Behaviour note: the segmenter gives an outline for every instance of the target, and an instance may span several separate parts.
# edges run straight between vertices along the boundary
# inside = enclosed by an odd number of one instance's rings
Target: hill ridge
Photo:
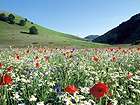
[[[94,40],[92,41],[100,43],[116,44],[130,44],[136,41],[140,40],[140,13],[139,13],[133,16],[128,20],[124,22],[123,22],[118,26],[105,33],[104,35],[100,36]]]

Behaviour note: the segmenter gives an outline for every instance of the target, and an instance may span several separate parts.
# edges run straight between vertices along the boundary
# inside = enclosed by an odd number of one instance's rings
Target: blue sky
[[[19,15],[27,18],[33,21],[34,22],[39,24],[48,28],[54,29],[54,30],[71,34],[83,37],[87,35],[93,34],[96,35],[101,35],[120,24],[121,22],[125,21],[135,14],[140,12],[140,0],[0,0],[0,10],[3,10],[15,13]]]

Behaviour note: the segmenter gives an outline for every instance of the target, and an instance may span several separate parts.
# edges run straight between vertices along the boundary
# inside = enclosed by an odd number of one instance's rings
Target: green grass
[[[0,47],[6,47],[10,46],[21,47],[26,47],[30,45],[36,46],[40,46],[57,47],[73,47],[84,48],[97,47],[101,47],[105,46],[101,44],[97,44],[85,41],[84,39],[71,35],[59,32],[54,31],[41,26],[36,24],[32,24],[30,23],[32,22],[28,21],[25,26],[20,26],[16,24],[12,25],[2,21],[0,21]],[[22,33],[20,32],[28,32],[29,27],[34,26],[32,25],[36,26],[39,32],[39,34],[37,35],[33,35]],[[21,17],[16,15],[15,14],[16,18],[15,20],[17,24],[18,23],[20,19],[24,19]],[[31,44],[33,43],[38,43],[36,44]],[[6,14],[8,14],[7,12]]]

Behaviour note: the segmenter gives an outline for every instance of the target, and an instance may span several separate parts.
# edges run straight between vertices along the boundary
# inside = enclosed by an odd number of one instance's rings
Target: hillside
[[[120,25],[113,29],[109,31],[103,35],[99,37],[92,41],[100,43],[116,44],[130,44],[132,43],[140,40],[140,13],[138,14],[135,15],[125,22],[121,23]]]
[[[25,26],[20,26],[16,24],[10,24],[6,22],[0,21],[0,47],[6,47],[10,46],[21,47],[26,47],[30,45],[36,46],[40,46],[57,47],[77,47],[81,48],[86,47],[99,47],[103,45],[99,44],[96,44],[88,42],[81,38],[71,35],[59,32],[54,31],[50,29],[48,29],[39,25],[35,24],[31,24],[31,21],[27,21]],[[34,35],[28,34],[26,33],[29,32],[29,29],[31,26],[35,26],[38,30],[39,34],[38,35]],[[21,19],[25,19],[21,17],[14,14],[15,18],[15,22],[18,23]],[[4,13],[7,14],[8,16],[8,13]]]
[[[86,40],[91,41],[92,41],[98,37],[100,36],[98,35],[89,35],[85,37]]]

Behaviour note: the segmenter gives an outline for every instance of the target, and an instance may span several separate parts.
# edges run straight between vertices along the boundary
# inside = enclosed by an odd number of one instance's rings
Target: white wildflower
[[[42,102],[38,102],[37,105],[44,105],[44,104],[43,100]]]
[[[27,80],[23,78],[21,78],[21,81],[25,83],[27,83]]]
[[[134,86],[131,85],[127,86],[131,89],[134,89]]]
[[[128,92],[124,91],[122,92],[125,94]]]
[[[91,102],[85,101],[84,100],[84,105],[92,105]]]
[[[48,82],[49,87],[50,86],[54,86],[55,84],[54,80],[53,82]]]
[[[32,95],[29,100],[30,101],[36,101],[38,99],[33,95]]]
[[[20,76],[16,77],[16,81],[20,81],[20,77],[18,77]]]
[[[90,99],[87,101],[95,105],[96,103],[92,100]]]
[[[118,101],[116,100],[111,101],[113,102],[113,105],[118,105]]]
[[[90,94],[89,93],[89,87],[82,87],[84,88],[80,88],[82,93]]]
[[[20,103],[22,104],[17,104],[20,105],[25,105],[25,103]]]
[[[39,87],[43,85],[44,84],[39,83],[41,84],[38,84]]]
[[[128,100],[127,104],[135,105],[134,104],[132,101]]]
[[[64,100],[66,103],[66,105],[73,105],[73,104],[70,97],[65,98]]]
[[[138,89],[133,89],[133,91],[140,94],[140,90]]]
[[[80,99],[85,99],[85,97],[81,95],[78,95]]]
[[[132,96],[135,100],[136,96],[134,93]]]
[[[15,99],[19,99],[20,98],[20,94],[19,96],[18,92],[17,92],[14,94],[13,95]]]

